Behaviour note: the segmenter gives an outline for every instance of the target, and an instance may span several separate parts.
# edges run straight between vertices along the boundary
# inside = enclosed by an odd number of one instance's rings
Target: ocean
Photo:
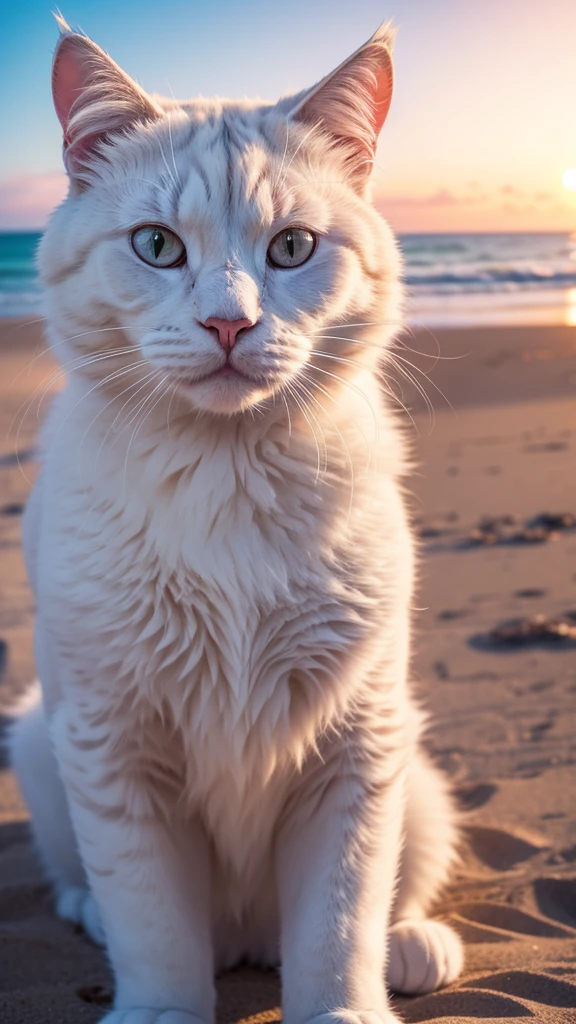
[[[405,276],[408,289],[408,320],[414,326],[421,325],[430,327],[510,324],[569,324],[576,327],[576,233],[526,234],[400,234],[400,243],[405,257]],[[28,317],[32,319],[42,316],[42,300],[35,270],[34,258],[41,233],[0,233],[0,317]]]
[[[399,236],[405,259],[405,276],[408,287],[408,318],[412,325],[422,324],[429,327],[522,324],[557,324],[576,325],[576,233],[438,234],[413,234]]]
[[[41,316],[41,296],[34,263],[36,250],[41,237],[40,233],[24,233],[10,232],[0,234],[0,317],[25,317],[32,318]]]

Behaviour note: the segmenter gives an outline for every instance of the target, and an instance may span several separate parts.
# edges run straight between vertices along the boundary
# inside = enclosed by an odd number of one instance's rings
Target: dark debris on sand
[[[568,512],[556,513],[542,512],[521,525],[517,516],[510,514],[505,514],[500,516],[482,517],[469,536],[466,546],[476,546],[530,544],[539,544],[556,540],[561,531],[567,531],[576,529],[576,515]]]
[[[100,984],[80,986],[76,990],[76,994],[83,1002],[106,1006],[112,1005],[113,997],[112,991]]]
[[[21,503],[12,503],[5,505],[0,508],[0,515],[9,516],[18,516],[22,514],[24,510],[24,505]]]
[[[482,639],[492,645],[503,646],[524,646],[532,644],[550,643],[566,645],[576,644],[576,610],[570,610],[561,615],[549,617],[542,614],[507,620],[496,626]]]

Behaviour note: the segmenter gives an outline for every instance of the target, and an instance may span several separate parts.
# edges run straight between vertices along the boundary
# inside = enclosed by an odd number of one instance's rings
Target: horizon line
[[[511,235],[555,235],[576,234],[576,223],[573,227],[544,229],[524,229],[518,228],[506,230],[478,230],[456,229],[444,231],[430,230],[409,230],[393,229],[396,235],[409,236],[417,236],[426,235],[430,236],[453,235],[471,235],[488,236]],[[43,234],[46,228],[19,227],[4,228],[0,227],[0,236],[10,235]]]

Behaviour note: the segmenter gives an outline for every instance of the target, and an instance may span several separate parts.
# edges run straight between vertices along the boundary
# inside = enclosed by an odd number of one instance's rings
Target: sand
[[[464,975],[446,991],[396,1002],[399,1014],[406,1021],[576,1022],[576,642],[565,639],[545,646],[499,646],[488,638],[492,628],[503,620],[536,614],[554,616],[576,608],[576,529],[564,529],[539,544],[513,539],[540,512],[576,512],[576,329],[558,328],[486,329],[422,333],[405,344],[450,358],[440,361],[403,353],[427,369],[454,409],[424,380],[436,410],[433,429],[421,402],[405,387],[404,397],[414,408],[411,433],[420,467],[409,484],[422,548],[414,663],[415,682],[433,715],[428,745],[450,776],[463,813],[466,848],[463,863],[437,912],[452,922],[467,943]],[[105,959],[84,935],[57,921],[28,839],[25,810],[8,769],[0,770],[0,1021],[9,1024],[87,1024],[98,1020],[110,998],[111,982]],[[0,712],[4,712],[34,674],[32,650],[33,602],[25,580],[20,550],[21,507],[36,472],[32,448],[38,424],[34,407],[24,416],[26,400],[53,365],[42,352],[39,324],[23,327],[5,320],[0,326]],[[250,1018],[256,1024],[279,1019],[279,987],[276,973],[241,969],[219,979],[219,1020],[225,1024]],[[490,529],[503,543],[481,544],[470,538],[481,516],[513,515],[518,519]],[[13,455],[19,421],[22,470]]]

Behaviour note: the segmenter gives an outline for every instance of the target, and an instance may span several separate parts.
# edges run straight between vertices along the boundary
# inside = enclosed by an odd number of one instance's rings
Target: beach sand
[[[423,381],[436,410],[433,427],[420,399],[404,387],[404,401],[414,405],[414,426],[408,422],[418,464],[410,484],[414,516],[421,539],[420,585],[416,603],[414,681],[432,715],[428,744],[451,778],[462,811],[466,845],[463,862],[437,913],[454,924],[466,942],[466,965],[462,977],[448,989],[431,995],[394,1001],[404,1021],[483,1022],[576,1022],[576,642],[563,638],[523,647],[489,640],[488,634],[500,621],[539,613],[553,617],[576,608],[576,528],[526,533],[526,524],[540,513],[576,512],[576,329],[558,327],[437,331],[405,338],[406,345],[425,350],[431,357],[402,353],[430,371],[431,382]],[[86,1024],[99,1020],[110,998],[111,982],[105,959],[89,940],[52,916],[49,895],[28,840],[26,812],[7,767],[0,771],[0,1021],[9,1024]],[[33,603],[24,573],[20,549],[21,508],[37,470],[33,450],[38,424],[34,405],[25,416],[26,401],[54,364],[43,352],[39,325],[0,324],[0,706],[3,724],[12,702],[34,676],[32,648]],[[256,1024],[279,1019],[279,987],[276,973],[241,969],[219,979],[219,1021],[226,1024],[250,1018]],[[477,528],[481,516],[513,518]],[[21,468],[13,451],[20,421],[18,440]],[[432,358],[439,345],[442,361]]]

